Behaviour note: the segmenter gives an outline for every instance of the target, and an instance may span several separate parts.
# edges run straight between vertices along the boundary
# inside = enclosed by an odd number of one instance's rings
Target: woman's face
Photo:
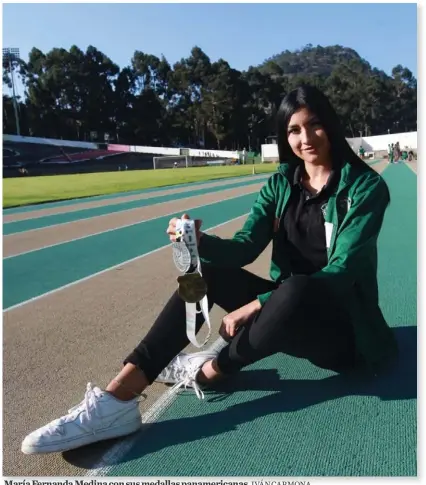
[[[295,155],[302,159],[304,162],[317,165],[328,164],[331,162],[330,153],[330,144],[324,128],[319,121],[315,114],[314,114],[306,108],[301,108],[292,115],[289,122],[287,132],[288,141]]]

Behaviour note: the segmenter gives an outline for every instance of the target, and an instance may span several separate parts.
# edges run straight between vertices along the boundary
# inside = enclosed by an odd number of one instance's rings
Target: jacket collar
[[[317,195],[322,194],[325,192],[331,192],[338,185],[340,178],[340,167],[332,168],[330,175],[327,182],[321,190]],[[298,163],[293,171],[292,186],[298,186],[305,190],[302,183],[302,177],[304,174],[304,168],[303,163]]]
[[[340,179],[338,183],[338,192],[348,185],[350,185],[355,182],[360,175],[365,172],[363,165],[355,166],[347,161],[343,161],[341,165],[340,175]],[[278,168],[278,172],[284,176],[287,180],[289,184],[293,184],[295,179],[295,172],[298,164],[292,163],[288,163],[282,162]],[[368,167],[365,168],[368,170]]]

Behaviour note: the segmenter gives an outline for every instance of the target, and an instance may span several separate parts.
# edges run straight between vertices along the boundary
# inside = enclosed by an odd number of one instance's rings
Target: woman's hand
[[[169,225],[166,232],[169,236],[169,238],[171,242],[175,242],[176,240],[176,224],[178,220],[178,218],[173,218],[169,221]],[[197,241],[197,245],[198,245],[202,234],[203,234],[200,230],[202,224],[202,220],[195,220],[195,228]],[[187,214],[183,214],[181,218],[184,219],[190,219],[190,216]]]
[[[248,304],[230,313],[223,318],[219,333],[225,340],[229,340],[230,338],[234,337],[239,327],[246,324],[247,322],[252,320],[256,314],[260,311],[261,307],[260,301],[256,299]]]

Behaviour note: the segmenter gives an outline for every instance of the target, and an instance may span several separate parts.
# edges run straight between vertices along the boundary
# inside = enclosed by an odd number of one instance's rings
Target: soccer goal
[[[153,157],[153,169],[172,168],[187,168],[190,164],[190,155],[177,155],[175,156],[165,156]]]

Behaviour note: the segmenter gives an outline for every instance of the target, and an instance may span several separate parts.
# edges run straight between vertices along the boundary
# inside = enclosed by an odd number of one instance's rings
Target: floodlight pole
[[[16,98],[15,89],[14,76],[12,66],[12,58],[19,58],[19,49],[13,48],[3,48],[3,59],[6,55],[8,61],[12,84],[12,101],[14,109],[16,128],[16,132],[19,137],[20,135],[20,127],[18,110]]]

